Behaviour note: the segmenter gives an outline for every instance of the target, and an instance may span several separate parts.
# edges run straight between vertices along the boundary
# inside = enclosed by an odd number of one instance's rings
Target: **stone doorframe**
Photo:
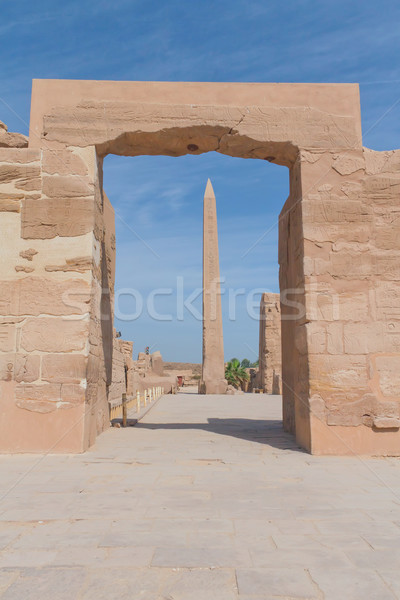
[[[107,389],[111,379],[112,309],[113,268],[108,249],[113,242],[105,212],[106,203],[102,188],[102,163],[106,154],[177,156],[215,151],[234,157],[256,158],[289,167],[291,189],[279,219],[279,251],[282,328],[284,428],[294,434],[299,444],[310,452],[324,454],[334,453],[399,454],[400,320],[399,223],[400,151],[376,152],[362,148],[359,90],[356,84],[186,83],[33,80],[29,148],[0,154],[1,161],[18,165],[15,177],[30,171],[29,188],[22,193],[20,209],[9,218],[9,261],[3,277],[8,291],[0,296],[3,319],[11,340],[7,347],[13,366],[1,383],[2,415],[0,422],[0,442],[3,451],[85,451],[108,425]],[[26,263],[21,253],[35,251],[32,263]]]

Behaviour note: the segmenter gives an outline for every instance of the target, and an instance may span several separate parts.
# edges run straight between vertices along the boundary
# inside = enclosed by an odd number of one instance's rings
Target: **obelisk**
[[[199,394],[225,394],[227,387],[225,376],[222,319],[220,283],[218,241],[216,206],[216,200],[210,179],[208,179],[204,198],[203,217],[203,342],[202,377],[199,386]]]

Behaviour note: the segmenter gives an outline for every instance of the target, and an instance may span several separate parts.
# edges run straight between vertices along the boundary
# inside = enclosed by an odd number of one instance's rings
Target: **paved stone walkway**
[[[76,456],[0,456],[0,600],[235,600],[264,600],[277,598],[350,600],[355,599],[382,600],[400,598],[400,461],[396,459],[373,459],[314,457],[300,451],[280,427],[280,398],[260,395],[204,396],[183,394],[163,397],[135,428],[108,430],[88,454]]]

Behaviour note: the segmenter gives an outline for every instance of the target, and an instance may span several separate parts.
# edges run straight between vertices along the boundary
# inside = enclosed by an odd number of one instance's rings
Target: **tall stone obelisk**
[[[211,182],[208,178],[204,199],[203,220],[203,343],[202,376],[199,386],[199,394],[225,394],[227,387],[225,376],[222,319],[220,284],[216,200]]]

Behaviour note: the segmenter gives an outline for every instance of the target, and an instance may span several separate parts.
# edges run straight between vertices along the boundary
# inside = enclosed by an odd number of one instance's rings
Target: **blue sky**
[[[0,0],[0,33],[1,69],[0,117],[12,130],[28,133],[31,80],[37,78],[105,79],[116,80],[342,82],[360,82],[364,145],[379,150],[400,147],[400,5],[398,0],[323,0],[272,1],[230,0],[203,1],[65,0]],[[149,345],[161,351],[167,360],[201,361],[201,323],[185,309],[182,320],[176,318],[177,277],[182,278],[184,299],[201,284],[202,199],[207,178],[211,176],[216,194],[219,224],[221,276],[225,278],[225,287],[244,288],[246,294],[257,288],[278,292],[277,241],[277,217],[289,190],[287,169],[254,160],[240,160],[212,153],[196,157],[107,157],[105,164],[105,189],[117,212],[117,289],[136,288],[146,300],[155,286],[176,291],[155,298],[157,312],[172,315],[172,321],[156,321],[145,313],[136,320],[115,322],[126,338],[135,340],[135,353]],[[238,296],[235,320],[229,319],[226,294],[223,298],[225,356],[257,358],[258,322],[247,313],[245,296]],[[123,296],[120,300],[120,311],[134,312],[133,297]],[[262,240],[248,251],[260,236]],[[199,297],[194,305],[200,308]]]

